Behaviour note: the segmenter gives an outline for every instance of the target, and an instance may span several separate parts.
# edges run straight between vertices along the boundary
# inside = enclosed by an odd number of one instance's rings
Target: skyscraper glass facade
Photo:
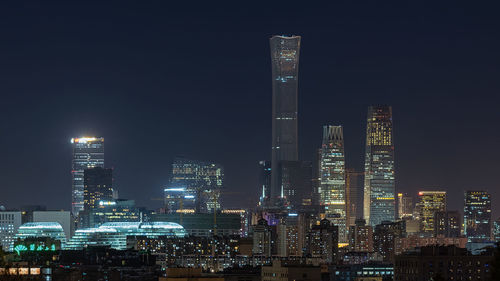
[[[84,210],[89,210],[98,207],[101,201],[109,201],[113,199],[112,176],[112,169],[97,167],[92,168],[84,170]]]
[[[370,225],[374,226],[384,221],[395,221],[395,181],[394,158],[393,128],[392,119],[392,108],[389,106],[371,106],[368,108],[365,162],[364,206],[364,215],[365,219]]]
[[[75,216],[84,209],[84,170],[90,168],[99,167],[104,168],[104,138],[100,137],[82,137],[78,138],[72,138],[71,140],[73,156],[72,163],[72,212]]]
[[[301,36],[273,36],[270,40],[272,71],[272,179],[270,197],[270,205],[276,205],[283,196],[283,189],[280,183],[278,168],[282,160],[292,161],[298,161],[297,110],[297,96],[298,74],[300,46]]]
[[[465,191],[464,214],[464,233],[470,242],[480,242],[489,241],[491,238],[491,195],[484,191]]]
[[[221,208],[220,197],[220,192],[224,185],[224,168],[219,164],[181,158],[176,158],[172,165],[172,172],[169,185],[165,190],[165,195],[166,201],[174,203],[173,199],[180,203],[179,199],[174,199],[178,195],[182,194],[183,203],[185,203],[184,208],[189,207],[189,203],[192,201],[197,212],[210,212]]]
[[[319,187],[320,199],[320,203],[325,206],[325,212],[328,219],[335,225],[339,226],[339,242],[347,242],[346,227],[347,223],[346,218],[346,182],[345,159],[344,153],[343,130],[342,126],[332,126],[328,125],[323,127],[323,138],[321,154],[320,169],[320,183]]]

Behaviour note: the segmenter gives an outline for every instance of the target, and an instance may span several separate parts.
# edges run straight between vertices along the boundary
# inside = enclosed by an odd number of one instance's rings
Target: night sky
[[[105,138],[106,166],[114,168],[114,183],[122,198],[136,199],[139,205],[157,209],[162,202],[149,199],[162,196],[162,186],[167,183],[172,160],[176,156],[215,161],[225,166],[227,191],[241,193],[224,196],[227,207],[253,206],[258,198],[258,161],[271,158],[271,76],[269,39],[273,34],[302,35],[299,77],[299,143],[301,160],[312,160],[321,142],[322,124],[344,125],[347,167],[362,169],[364,158],[365,122],[367,106],[371,104],[393,105],[396,160],[397,190],[415,193],[421,189],[443,189],[449,192],[448,209],[463,209],[463,190],[484,189],[492,193],[494,204],[500,197],[498,177],[500,165],[500,115],[498,94],[500,90],[500,19],[497,6],[458,6],[455,2],[441,3],[361,2],[338,4],[285,5],[283,1],[263,5],[209,4],[201,5],[191,2],[183,6],[173,6],[167,1],[107,2],[93,1],[65,1],[45,3],[13,1],[0,4],[0,146],[2,150],[0,165],[0,205],[15,209],[28,204],[45,204],[51,209],[71,207],[71,137],[94,134]],[[495,219],[500,215],[500,207],[494,206]]]

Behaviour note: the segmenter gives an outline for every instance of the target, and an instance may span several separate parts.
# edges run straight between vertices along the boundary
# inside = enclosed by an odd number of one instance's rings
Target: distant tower
[[[278,170],[281,161],[298,161],[297,106],[298,68],[301,36],[273,36],[270,40],[272,67],[272,174],[270,198],[270,203],[269,205],[273,207],[279,205],[283,194],[283,189],[281,185]]]
[[[109,201],[113,199],[112,176],[112,169],[106,168],[108,169],[97,167],[93,168],[87,169],[84,170],[84,210],[89,211],[98,207],[101,202],[99,201]]]
[[[264,161],[259,161],[259,188],[261,188],[260,193],[261,193],[260,200],[260,205],[263,206],[268,202],[270,197],[271,177],[271,161],[270,161],[262,160]]]
[[[395,181],[394,158],[393,128],[392,119],[392,108],[389,106],[371,106],[368,108],[367,125],[365,165],[364,204],[364,218],[370,225],[374,226],[384,221],[395,221]]]
[[[75,216],[84,209],[84,170],[87,169],[97,167],[104,168],[104,138],[100,137],[82,137],[71,139],[73,159],[72,160],[72,214]]]
[[[343,131],[342,126],[332,126],[328,125],[323,127],[323,138],[320,167],[320,183],[319,187],[320,199],[320,203],[325,206],[325,212],[328,219],[335,225],[339,226],[339,242],[347,242],[346,213],[346,178],[343,135]]]
[[[413,197],[412,197],[405,193],[398,193],[398,199],[397,197],[398,207],[398,218],[401,219],[407,218],[412,216],[414,211],[413,202]]]
[[[491,238],[491,195],[484,191],[465,191],[464,218],[464,232],[470,243],[471,242],[480,242],[489,241]]]

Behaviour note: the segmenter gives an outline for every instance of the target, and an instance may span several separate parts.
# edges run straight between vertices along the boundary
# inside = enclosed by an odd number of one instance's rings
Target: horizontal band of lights
[[[193,213],[196,211],[193,209],[180,209],[175,211],[177,212],[175,213]]]
[[[230,209],[228,210],[222,210],[222,213],[227,214],[235,214],[246,213],[246,210],[242,209],[233,209],[235,210]]]
[[[185,188],[167,188],[163,190],[166,192],[182,192],[186,190]]]
[[[338,243],[338,248],[341,248],[349,246],[349,243]]]
[[[21,244],[20,244],[14,247],[14,251],[19,255],[22,253],[20,252],[31,251],[55,251],[56,249],[55,243],[49,246],[39,245],[31,244],[28,246]]]
[[[392,197],[376,197],[376,200],[393,200],[396,198]]]
[[[95,141],[98,139],[95,137],[83,137],[81,138],[73,138],[71,139],[71,143],[85,143],[93,141]]]

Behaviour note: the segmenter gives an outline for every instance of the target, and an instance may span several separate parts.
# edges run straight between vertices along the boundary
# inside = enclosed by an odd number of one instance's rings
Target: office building
[[[409,218],[413,216],[414,209],[413,198],[414,197],[410,196],[406,193],[398,193],[397,201],[398,207],[398,218],[401,219]]]
[[[373,252],[373,226],[367,225],[364,219],[357,219],[354,226],[350,226],[349,237],[349,250],[355,252]]]
[[[95,208],[99,206],[99,202],[104,201],[109,201],[113,199],[112,174],[112,169],[97,167],[93,168],[85,169],[84,172],[84,210],[90,210]]]
[[[209,237],[215,234],[224,236],[241,235],[242,223],[241,213],[217,213],[217,215],[205,213],[193,213],[175,212],[177,213],[161,214],[152,214],[150,217],[150,221],[167,221],[177,223],[183,226],[188,235]]]
[[[305,253],[312,258],[318,258],[321,263],[331,263],[337,261],[338,251],[338,226],[332,225],[330,221],[326,219],[321,220],[319,225],[313,225],[306,235],[306,248]]]
[[[460,213],[457,211],[440,211],[435,213],[434,224],[434,237],[461,237],[461,228],[462,222]]]
[[[484,191],[465,191],[464,216],[464,233],[470,242],[483,242],[491,240],[491,195]]]
[[[224,186],[224,170],[222,166],[216,163],[193,160],[177,157],[172,164],[171,178],[168,186],[165,190],[166,203],[174,197],[167,197],[171,194],[170,191],[181,190],[184,192],[184,209],[191,208],[189,202],[194,202],[194,208],[196,212],[201,212],[206,213],[221,209],[220,194],[221,190]]]
[[[473,255],[464,248],[459,248],[455,246],[435,246],[421,247],[414,251],[409,252],[396,256],[394,267],[394,280],[399,281],[417,281],[440,280],[490,280],[491,272],[491,264],[493,260],[493,256],[492,252],[481,255]]]
[[[60,241],[62,247],[64,247],[67,238],[64,231],[63,227],[57,222],[31,222],[23,224],[19,227],[17,232],[15,238],[20,240],[31,239],[48,238]]]
[[[83,222],[82,227],[85,228],[96,228],[105,223],[110,222],[138,222],[145,217],[145,210],[135,207],[135,200],[119,199],[115,199],[107,201],[101,200],[96,208],[94,208],[86,213],[87,220]]]
[[[22,222],[21,213],[20,211],[0,211],[0,245],[4,251],[12,251],[16,233]]]
[[[446,191],[420,191],[418,194],[419,197],[418,208],[420,212],[419,216],[422,223],[422,232],[426,235],[431,237],[434,233],[434,227],[435,225],[434,220],[436,212],[442,212],[446,211]]]
[[[363,217],[363,192],[364,172],[359,172],[352,169],[346,169],[346,208],[347,226],[355,225],[355,220]]]
[[[268,205],[270,196],[271,186],[271,161],[264,160],[266,161],[259,161],[259,188],[261,189],[260,193],[261,193],[259,200],[259,202],[260,206],[264,206]]]
[[[368,108],[367,123],[365,163],[364,202],[364,217],[368,224],[372,226],[379,224],[383,221],[395,221],[395,179],[394,156],[392,109],[390,106],[371,106]]]
[[[32,222],[37,223],[50,222],[54,222],[59,224],[62,228],[64,232],[66,238],[70,238],[72,235],[74,230],[70,211],[56,210],[51,210],[47,211],[32,211]]]
[[[313,194],[312,183],[312,163],[307,161],[281,161],[278,166],[279,178],[283,193],[281,203],[289,209],[296,210],[303,204],[308,204],[305,202],[311,202]]]
[[[298,96],[297,92],[298,86],[298,75],[300,46],[301,36],[273,36],[270,40],[271,59],[272,69],[272,167],[270,201],[270,206],[280,205],[284,191],[280,184],[280,180],[278,169],[281,161],[298,161],[298,133],[297,128]]]
[[[346,201],[346,183],[345,160],[344,152],[343,131],[342,126],[323,126],[323,137],[320,166],[320,183],[319,187],[320,199],[320,203],[325,206],[325,212],[328,219],[334,224],[339,226],[339,242],[347,242]]]
[[[185,237],[187,234],[183,227],[177,223],[167,222],[110,222],[103,224],[97,228],[89,228],[76,230],[75,234],[72,238],[68,240],[65,248],[68,250],[80,250],[89,246],[101,246],[119,250],[123,250],[127,249],[127,237],[132,236],[146,236],[150,238],[167,237]]]
[[[87,169],[97,167],[104,168],[104,138],[100,137],[80,137],[80,138],[71,138],[73,159],[72,160],[72,214],[76,217],[84,208],[84,170]]]

